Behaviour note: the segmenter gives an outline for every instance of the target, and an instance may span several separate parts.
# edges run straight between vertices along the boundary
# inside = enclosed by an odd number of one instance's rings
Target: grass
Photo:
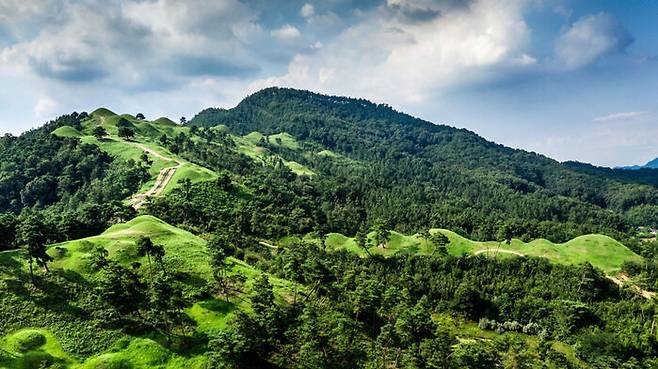
[[[552,262],[571,265],[588,262],[610,274],[618,272],[625,261],[640,261],[641,257],[619,242],[607,236],[598,234],[591,234],[575,238],[565,243],[553,243],[544,239],[538,239],[527,243],[514,238],[509,245],[503,244],[499,246],[501,250],[515,251],[524,255],[547,258]],[[434,249],[416,235],[408,236],[395,232],[391,232],[391,238],[385,248],[372,246],[369,251],[376,254],[391,255],[399,253],[431,254]],[[473,241],[448,230],[431,229],[431,233],[441,232],[449,238],[448,253],[454,256],[468,255],[485,250],[484,254],[494,254],[499,245],[497,242],[485,242]],[[340,234],[332,233],[327,236],[326,245],[332,249],[337,250],[342,249],[364,255],[365,251],[361,250],[356,244],[354,239]],[[509,257],[514,255],[500,253],[504,257]],[[374,235],[370,233],[369,237],[371,241]]]
[[[15,323],[21,330],[8,333],[0,331],[0,368],[38,368],[42,363],[57,364],[65,368],[85,369],[91,368],[204,368],[205,360],[201,352],[175,352],[166,347],[159,336],[131,336],[116,332],[112,341],[105,342],[108,348],[94,352],[91,356],[80,357],[68,354],[58,341],[57,337],[73,340],[91,330],[100,329],[87,325],[86,320],[66,321],[58,311],[71,308],[67,306],[45,306],[40,309],[53,309],[53,319],[63,319],[64,328],[40,319],[41,310],[23,307],[20,311],[30,311],[35,320],[28,322],[20,319]],[[156,243],[164,246],[166,270],[178,277],[192,296],[198,296],[199,287],[211,281],[212,274],[205,240],[152,216],[144,215],[125,223],[114,225],[99,235],[82,239],[51,245],[47,252],[55,259],[50,265],[53,274],[63,273],[79,275],[79,280],[86,284],[99,277],[90,260],[95,250],[100,247],[107,249],[109,259],[117,261],[127,266],[140,261],[143,274],[148,274],[148,261],[137,254],[136,241],[142,236],[148,236]],[[230,273],[245,276],[244,295],[238,298],[231,298],[228,303],[223,299],[205,296],[192,302],[184,311],[196,322],[196,331],[202,334],[211,334],[215,331],[225,329],[236,311],[250,311],[249,295],[254,281],[262,272],[237,259],[229,258],[231,264]],[[17,275],[22,274],[25,281],[26,263],[18,253],[0,254],[0,286],[15,286]],[[294,287],[292,282],[273,277],[269,277],[278,301],[289,301]],[[40,320],[48,329],[41,328],[35,325]],[[67,340],[66,348],[73,343]]]
[[[37,329],[31,328],[17,331],[6,336],[0,343],[0,351],[4,356],[0,354],[0,368],[16,368],[35,369],[55,364],[66,365],[74,364],[74,360],[67,354],[62,349],[59,343],[52,333],[45,329]]]
[[[60,137],[73,138],[79,138],[83,136],[83,134],[79,131],[73,127],[69,126],[63,126],[56,129],[52,132],[52,134]]]
[[[217,175],[212,171],[193,163],[188,162],[160,145],[158,139],[165,134],[172,138],[180,133],[189,134],[189,128],[178,125],[167,118],[161,117],[154,121],[140,120],[129,114],[118,115],[105,108],[99,108],[92,113],[90,118],[82,122],[83,129],[79,131],[72,127],[64,126],[54,130],[53,134],[62,137],[75,137],[80,138],[81,142],[95,145],[112,156],[125,160],[131,160],[139,161],[141,156],[144,151],[139,145],[143,146],[173,160],[164,160],[149,153],[149,157],[154,162],[149,169],[150,179],[144,183],[138,192],[145,192],[153,186],[161,170],[168,167],[177,166],[177,161],[184,163],[163,191],[164,195],[177,188],[182,180],[189,179],[194,183],[214,179]],[[130,142],[117,137],[118,129],[115,124],[122,118],[128,120],[134,127],[136,134],[136,138]],[[110,135],[100,140],[92,135],[96,126],[102,126]]]
[[[231,136],[236,144],[239,152],[262,164],[266,164],[271,162],[272,158],[279,159],[293,172],[298,175],[302,175],[311,176],[315,174],[311,169],[295,161],[289,161],[265,148],[261,146],[261,140],[266,138],[261,132],[252,132],[244,136]],[[269,144],[293,150],[299,149],[300,145],[293,136],[285,132],[268,136]]]

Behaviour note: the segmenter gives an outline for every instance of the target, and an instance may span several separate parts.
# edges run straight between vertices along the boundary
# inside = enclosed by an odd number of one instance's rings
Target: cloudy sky
[[[243,0],[187,1],[167,0],[0,0],[0,133],[19,133],[64,113],[107,107],[117,112],[142,113],[148,116],[191,117],[204,107],[232,107],[246,95],[268,86],[289,86],[327,93],[369,98],[433,122],[468,128],[487,138],[514,147],[539,152],[559,160],[579,160],[607,166],[643,163],[658,155],[658,2],[635,0],[622,1],[512,0],[305,0],[301,1]]]

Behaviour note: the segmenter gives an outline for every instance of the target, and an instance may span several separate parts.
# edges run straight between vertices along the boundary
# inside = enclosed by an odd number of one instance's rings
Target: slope
[[[222,124],[236,134],[245,135],[256,132],[266,136],[286,132],[307,147],[317,147],[319,152],[326,149],[359,162],[366,168],[358,172],[352,171],[347,179],[344,168],[338,168],[300,154],[289,158],[307,166],[317,174],[337,178],[336,182],[358,182],[354,187],[365,188],[364,198],[379,198],[381,203],[366,209],[369,219],[385,218],[396,224],[411,226],[400,228],[406,232],[429,224],[432,216],[446,222],[438,225],[492,238],[494,225],[506,220],[531,222],[527,236],[531,238],[547,237],[564,240],[568,237],[548,235],[547,228],[573,229],[568,238],[580,234],[605,232],[611,234],[628,231],[634,221],[647,225],[658,222],[645,211],[631,220],[626,216],[639,206],[655,209],[658,202],[658,192],[655,187],[629,183],[576,170],[544,156],[495,144],[465,130],[430,123],[396,111],[383,104],[374,104],[366,100],[316,94],[311,92],[284,88],[269,88],[253,94],[231,109],[207,109],[194,116],[189,125],[207,127]],[[409,199],[405,205],[401,199]]]
[[[137,207],[141,206],[147,196],[157,196],[170,191],[178,186],[183,180],[188,179],[192,182],[210,180],[216,177],[215,172],[183,159],[163,147],[158,140],[163,136],[174,137],[181,134],[190,135],[190,128],[178,126],[164,117],[154,121],[139,120],[130,115],[118,115],[104,108],[99,108],[90,114],[88,119],[82,121],[82,130],[78,131],[70,127],[61,127],[52,132],[55,135],[65,137],[77,137],[84,143],[94,144],[111,155],[126,160],[140,161],[141,154],[147,153],[152,163],[149,169],[151,177],[142,187],[139,192],[143,195],[132,198],[131,203]],[[123,124],[132,128],[135,133],[135,137],[129,141],[118,137],[118,124]],[[99,139],[93,135],[95,127],[103,127],[109,135]]]
[[[484,242],[474,241],[450,231],[442,229],[431,229],[430,233],[440,232],[447,236],[450,242],[447,246],[448,253],[454,256],[486,254],[492,256],[500,255],[504,256],[509,255],[543,257],[553,262],[569,265],[575,265],[587,262],[609,274],[617,273],[624,263],[630,261],[642,261],[641,257],[617,241],[607,236],[595,234],[585,235],[573,239],[565,243],[554,243],[544,239],[537,239],[527,243],[514,238],[509,245],[491,241]],[[395,232],[391,232],[391,237],[385,248],[370,246],[369,252],[374,254],[391,255],[400,253],[423,254],[427,255],[434,252],[434,247],[417,235],[408,236]],[[364,255],[364,251],[358,248],[353,238],[347,237],[341,234],[332,233],[327,236],[326,245],[334,250],[346,250]],[[369,233],[369,243],[373,244],[374,233]]]
[[[126,266],[139,262],[144,275],[148,275],[148,260],[137,253],[136,242],[142,236],[148,236],[156,243],[164,246],[166,268],[185,286],[185,293],[191,301],[184,311],[192,320],[198,335],[204,335],[223,328],[236,310],[250,311],[249,301],[242,296],[248,296],[254,279],[263,273],[238,260],[230,258],[230,274],[243,276],[246,281],[243,294],[228,301],[218,300],[203,291],[212,279],[205,240],[151,216],[140,216],[126,223],[114,225],[98,236],[52,245],[47,252],[54,258],[49,276],[38,274],[38,288],[31,287],[27,274],[27,266],[21,253],[15,252],[0,254],[0,300],[4,302],[0,308],[0,368],[35,368],[55,366],[63,368],[151,368],[156,367],[179,368],[204,368],[206,359],[198,346],[203,344],[192,339],[186,348],[170,348],[163,336],[154,330],[129,334],[109,327],[104,322],[104,308],[91,291],[97,288],[101,276],[93,264],[93,256],[98,248],[107,249],[109,259]],[[292,293],[292,283],[271,276],[277,298],[282,300]]]

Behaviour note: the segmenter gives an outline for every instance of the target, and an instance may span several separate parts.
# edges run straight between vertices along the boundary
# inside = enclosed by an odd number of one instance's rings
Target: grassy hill
[[[135,242],[142,236],[148,236],[156,243],[165,246],[165,266],[186,285],[186,295],[196,296],[184,312],[195,322],[195,330],[201,335],[224,328],[236,309],[250,310],[248,299],[236,298],[228,302],[199,294],[200,289],[212,279],[205,240],[151,216],[140,216],[128,222],[113,226],[98,236],[52,245],[47,252],[55,259],[51,264],[51,276],[47,279],[39,276],[42,292],[31,287],[27,275],[27,266],[20,252],[0,254],[0,297],[5,305],[0,311],[0,368],[33,369],[56,364],[61,368],[205,368],[205,358],[196,343],[182,351],[168,348],[162,335],[155,332],[146,332],[135,336],[106,328],[92,317],[94,313],[86,310],[91,301],[83,299],[64,301],[46,297],[46,290],[60,288],[73,289],[92,288],[99,276],[92,266],[91,256],[99,246],[109,251],[109,258],[127,266],[139,261],[144,269],[149,267],[146,258],[137,254]],[[240,274],[246,278],[246,295],[254,278],[262,273],[237,259],[230,258],[231,274]],[[291,294],[293,283],[272,277],[276,297],[282,299]]]
[[[616,240],[604,235],[593,234],[580,236],[565,243],[554,243],[544,239],[538,239],[527,243],[514,238],[509,245],[493,241],[485,242],[473,241],[448,230],[432,229],[430,233],[441,232],[449,238],[448,253],[454,256],[482,254],[506,257],[522,255],[546,258],[553,262],[570,265],[574,265],[587,262],[607,273],[618,272],[625,261],[642,261],[641,257]],[[391,232],[391,238],[386,247],[370,247],[369,252],[376,254],[391,255],[399,253],[424,254],[430,254],[435,250],[417,235],[408,236],[395,232]],[[358,248],[354,239],[337,233],[332,233],[327,235],[326,245],[332,249],[337,250],[343,249],[365,255],[365,251]],[[372,240],[374,234],[370,233],[368,238]]]
[[[112,156],[125,160],[133,159],[138,162],[146,147],[160,155],[148,154],[153,163],[149,171],[152,178],[141,187],[140,192],[144,192],[153,186],[158,175],[163,168],[175,166],[179,161],[182,165],[164,190],[165,194],[176,188],[183,179],[190,179],[193,183],[212,179],[217,177],[213,171],[183,159],[179,156],[171,152],[161,145],[157,140],[163,135],[174,137],[181,133],[190,135],[189,127],[180,126],[166,118],[159,118],[154,121],[140,120],[129,114],[118,115],[105,108],[100,108],[91,113],[88,119],[82,122],[82,131],[66,126],[58,128],[51,133],[57,136],[79,138],[83,143],[94,144]],[[136,134],[133,140],[127,141],[117,136],[118,130],[117,123],[122,119],[130,123]],[[93,129],[99,126],[103,127],[110,135],[100,140],[93,136]],[[163,160],[168,157],[173,160]]]

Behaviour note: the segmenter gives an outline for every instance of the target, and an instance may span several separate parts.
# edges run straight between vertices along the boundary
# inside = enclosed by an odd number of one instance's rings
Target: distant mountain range
[[[636,170],[641,169],[658,169],[658,158],[656,158],[643,165],[638,165],[619,167],[622,169]]]

